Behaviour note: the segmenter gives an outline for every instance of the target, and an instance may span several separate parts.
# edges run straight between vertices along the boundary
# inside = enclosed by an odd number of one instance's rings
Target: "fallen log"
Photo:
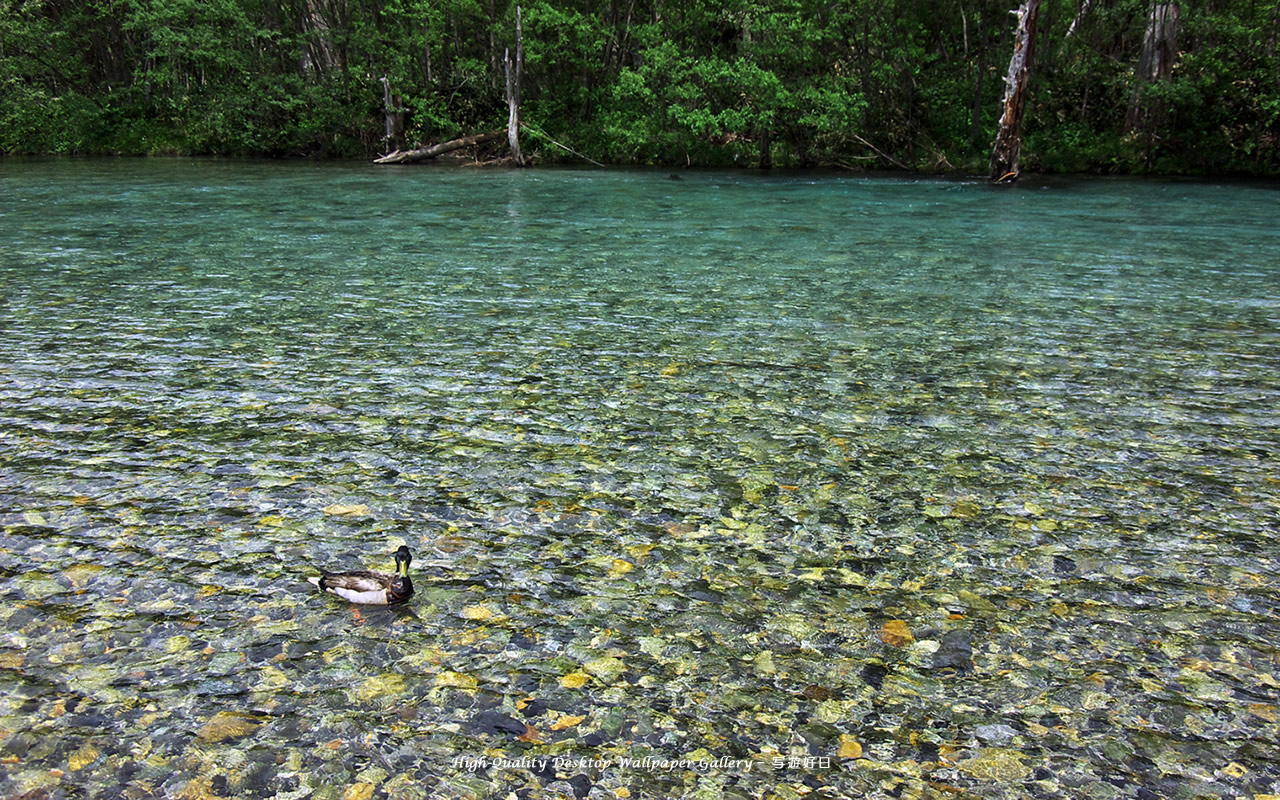
[[[460,138],[427,147],[404,151],[398,150],[392,153],[374,160],[374,164],[394,164],[409,163],[432,158],[451,151],[500,139],[507,135],[507,130],[497,130]]]

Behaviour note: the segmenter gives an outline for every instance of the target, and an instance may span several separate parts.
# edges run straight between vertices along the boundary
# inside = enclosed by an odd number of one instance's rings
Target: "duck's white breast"
[[[387,593],[384,589],[361,591],[339,587],[325,588],[330,593],[344,598],[353,603],[387,605]]]

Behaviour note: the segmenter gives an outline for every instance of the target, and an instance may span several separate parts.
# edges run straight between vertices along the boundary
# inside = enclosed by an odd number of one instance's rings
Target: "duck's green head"
[[[408,576],[408,570],[412,557],[409,549],[406,545],[401,545],[395,554],[396,574],[401,575]]]

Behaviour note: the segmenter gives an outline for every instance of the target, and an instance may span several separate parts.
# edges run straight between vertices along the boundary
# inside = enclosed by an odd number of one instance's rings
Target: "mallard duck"
[[[403,603],[411,597],[414,591],[408,570],[412,557],[407,546],[401,545],[395,554],[396,574],[392,575],[380,572],[361,570],[342,572],[329,572],[322,569],[321,577],[312,577],[307,580],[324,591],[352,602],[362,604],[385,605]]]

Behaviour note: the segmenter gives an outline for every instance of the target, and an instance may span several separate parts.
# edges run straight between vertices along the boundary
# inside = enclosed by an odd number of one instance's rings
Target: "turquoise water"
[[[451,169],[154,160],[0,163],[0,791],[6,796],[303,798],[573,796],[801,797],[1237,797],[1280,793],[1280,621],[1277,617],[1280,401],[1280,195],[1272,186],[1114,180],[1048,181],[997,191],[978,182],[803,175]],[[416,597],[403,609],[354,608],[307,585],[317,566],[388,569],[400,543],[412,547]]]

